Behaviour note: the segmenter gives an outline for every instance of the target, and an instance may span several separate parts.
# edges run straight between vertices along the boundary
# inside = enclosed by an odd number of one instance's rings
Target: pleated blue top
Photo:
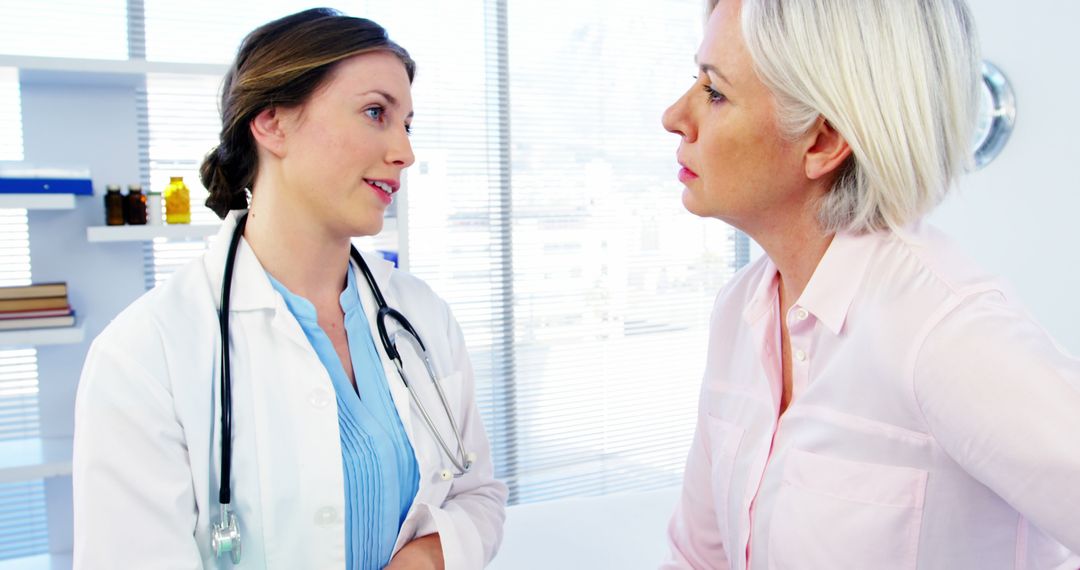
[[[419,477],[415,455],[391,397],[380,358],[358,295],[354,274],[349,267],[346,290],[340,295],[353,370],[357,385],[354,389],[329,338],[318,324],[316,310],[310,301],[291,292],[270,275],[270,281],[286,302],[332,379],[337,399],[345,488],[345,537],[347,568],[351,570],[381,569],[389,562],[400,527],[417,493]]]

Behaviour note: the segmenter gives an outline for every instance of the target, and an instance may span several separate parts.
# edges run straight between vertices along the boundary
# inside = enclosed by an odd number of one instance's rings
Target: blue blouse
[[[355,391],[330,340],[318,324],[316,310],[310,301],[292,293],[278,281],[268,274],[275,289],[280,293],[328,372],[336,392],[345,485],[345,544],[348,569],[379,569],[388,564],[402,523],[417,493],[419,477],[415,454],[402,425],[389,390],[381,361],[360,301],[354,275],[350,265],[346,288],[340,295],[353,370],[357,386]]]

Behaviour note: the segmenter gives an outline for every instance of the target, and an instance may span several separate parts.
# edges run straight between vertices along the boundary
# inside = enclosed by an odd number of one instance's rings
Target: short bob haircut
[[[742,0],[742,32],[759,77],[775,97],[780,130],[793,137],[804,133],[822,116],[843,136],[853,151],[819,208],[819,218],[824,230],[857,233],[904,226],[917,220],[941,201],[958,176],[972,165],[972,140],[980,93],[981,58],[975,24],[965,0]],[[710,10],[717,0],[708,0]]]

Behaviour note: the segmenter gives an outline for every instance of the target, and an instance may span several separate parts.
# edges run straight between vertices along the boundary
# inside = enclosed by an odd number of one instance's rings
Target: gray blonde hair
[[[758,75],[775,97],[780,129],[792,137],[806,133],[821,116],[844,137],[853,152],[820,205],[819,218],[825,231],[861,232],[906,226],[934,208],[963,171],[971,167],[971,141],[978,107],[981,58],[973,19],[965,0],[742,0],[742,31]]]

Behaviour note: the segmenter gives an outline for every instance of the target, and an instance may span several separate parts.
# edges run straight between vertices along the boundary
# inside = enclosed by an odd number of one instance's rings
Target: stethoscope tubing
[[[398,311],[388,306],[368,266],[355,247],[350,247],[350,257],[356,262],[367,282],[377,305],[376,322],[380,340],[387,357],[393,361],[401,379],[439,445],[458,472],[453,476],[462,476],[470,470],[474,459],[466,452],[461,433],[423,341],[408,319]],[[223,277],[221,304],[219,311],[219,319],[222,344],[221,357],[221,477],[218,502],[225,507],[231,504],[232,419],[230,350],[229,345],[229,304],[236,251],[246,225],[247,213],[240,215],[230,241]],[[396,321],[401,329],[397,334],[404,336],[415,345],[446,413],[457,444],[457,452],[452,451],[437,429],[435,423],[406,375],[400,352],[386,325],[387,318]]]

